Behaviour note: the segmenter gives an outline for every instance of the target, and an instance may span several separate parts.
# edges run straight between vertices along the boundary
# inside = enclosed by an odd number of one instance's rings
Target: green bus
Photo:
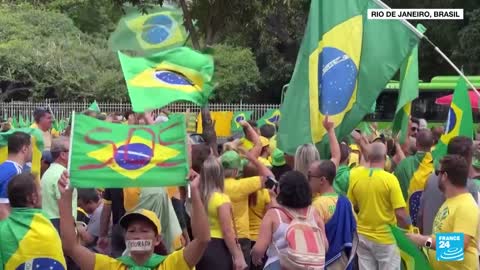
[[[435,103],[435,100],[440,97],[447,95],[452,94],[458,80],[460,76],[437,76],[432,78],[430,82],[419,81],[419,97],[413,102],[412,111],[412,116],[425,119],[429,122],[445,122],[447,118],[449,107],[444,105],[439,105]],[[390,122],[393,120],[397,103],[398,96],[399,82],[397,81],[392,81],[387,84],[385,89],[380,95],[377,100],[375,113],[366,116],[366,121],[385,122]],[[480,89],[480,76],[466,76],[477,89]],[[480,115],[479,110],[474,110],[473,113],[474,122],[480,122]]]

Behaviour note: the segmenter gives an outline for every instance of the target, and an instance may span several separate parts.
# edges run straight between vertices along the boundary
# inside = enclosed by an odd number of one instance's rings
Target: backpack
[[[314,211],[312,207],[308,208],[306,217],[284,208],[280,208],[274,207],[284,213],[291,221],[286,230],[286,236],[287,248],[280,250],[277,249],[282,269],[295,270],[323,270],[325,267],[325,256],[326,252],[325,245],[326,240],[323,235],[313,215]]]

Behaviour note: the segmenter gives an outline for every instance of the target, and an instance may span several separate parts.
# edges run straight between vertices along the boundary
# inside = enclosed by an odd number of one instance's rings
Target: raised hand
[[[330,116],[326,115],[322,123],[324,128],[328,131],[334,129],[334,122],[329,121],[329,117]]]

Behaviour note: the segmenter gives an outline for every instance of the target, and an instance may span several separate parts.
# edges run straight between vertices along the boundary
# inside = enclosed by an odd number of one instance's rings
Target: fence
[[[25,117],[29,116],[33,118],[33,111],[37,108],[41,107],[46,108],[52,111],[54,116],[59,119],[64,119],[70,117],[72,111],[84,111],[89,107],[90,103],[84,102],[56,103],[47,101],[41,102],[23,102],[13,101],[11,102],[0,102],[0,116],[7,117],[11,117],[21,115]],[[253,111],[252,119],[257,120],[269,109],[277,109],[281,106],[277,104],[231,104],[213,103],[215,104],[209,104],[210,111]],[[102,112],[124,112],[131,109],[131,103],[98,103],[99,106]],[[191,103],[173,103],[166,107],[172,112],[184,112],[188,109],[192,112],[199,112],[201,108]]]

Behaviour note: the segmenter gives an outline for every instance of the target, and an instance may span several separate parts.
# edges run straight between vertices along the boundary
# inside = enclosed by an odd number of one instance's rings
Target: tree
[[[256,84],[261,77],[252,52],[248,48],[234,47],[227,45],[218,44],[213,47],[216,72],[215,70],[215,82],[218,84],[215,89],[214,98],[216,101],[228,103],[238,102],[240,100],[247,101],[256,94],[259,90]]]
[[[16,99],[26,99],[41,100],[45,98],[52,98],[64,101],[71,101],[85,98],[90,99],[118,101],[126,98],[126,90],[121,69],[115,54],[107,49],[105,40],[88,36],[79,30],[68,17],[57,12],[47,11],[35,8],[29,5],[1,5],[0,10],[0,62],[0,81],[1,99],[5,100]]]
[[[454,59],[461,63],[465,73],[468,74],[480,74],[480,8],[470,12],[469,12],[467,16],[469,21],[468,25],[462,28],[458,35],[459,46],[454,50],[453,55]]]

